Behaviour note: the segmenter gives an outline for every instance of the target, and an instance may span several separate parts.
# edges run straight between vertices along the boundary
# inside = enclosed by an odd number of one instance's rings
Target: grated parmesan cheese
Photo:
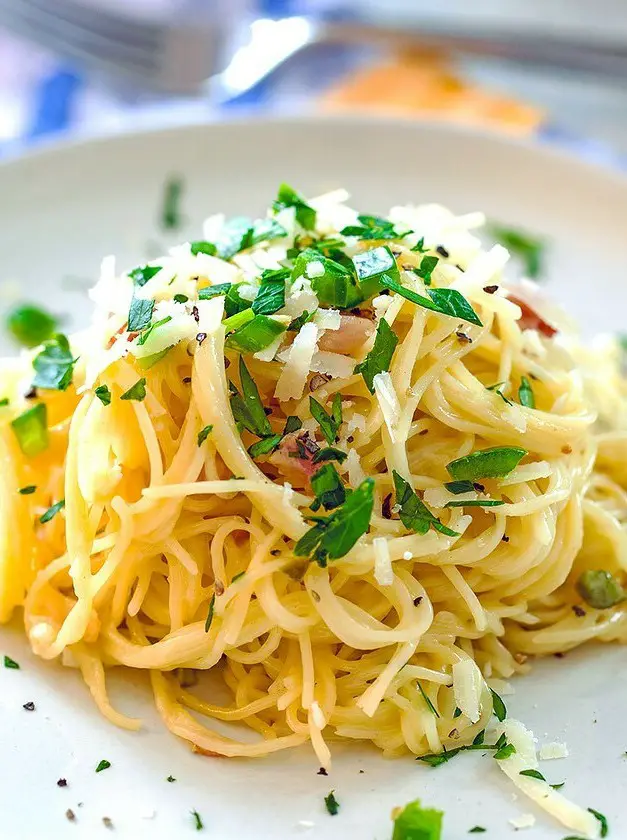
[[[509,823],[517,830],[522,829],[533,827],[536,821],[535,815],[531,814],[523,814],[517,817],[509,819]]]
[[[310,279],[312,279],[323,276],[325,272],[324,266],[322,262],[318,260],[314,260],[306,264],[305,270],[306,276]]]
[[[275,391],[275,397],[280,401],[300,398],[305,387],[318,337],[318,329],[315,324],[309,322],[301,328],[289,350],[289,356],[279,377]]]
[[[355,449],[351,449],[345,462],[348,474],[349,484],[355,489],[366,477],[361,465],[359,457]]]
[[[541,760],[552,760],[566,758],[569,754],[566,744],[558,742],[551,742],[541,746],[539,752],[539,756]]]
[[[394,577],[387,538],[383,537],[375,537],[373,540],[374,564],[374,577],[381,586],[391,586],[394,580]]]
[[[341,316],[339,310],[333,309],[317,309],[312,320],[322,330],[336,330],[340,329],[341,323]]]
[[[322,373],[330,375],[334,379],[345,379],[352,375],[355,365],[355,360],[347,356],[327,351],[316,351],[313,356],[310,366],[311,371]]]
[[[453,665],[452,670],[454,695],[456,704],[474,724],[481,718],[480,704],[483,679],[478,667],[472,659],[463,659]]]

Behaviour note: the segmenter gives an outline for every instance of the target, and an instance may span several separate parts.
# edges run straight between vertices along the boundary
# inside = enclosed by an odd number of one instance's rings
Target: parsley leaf
[[[429,297],[425,297],[402,285],[385,274],[381,279],[381,284],[412,302],[427,309],[477,325],[482,327],[482,323],[469,302],[457,290],[448,288],[426,289]]]
[[[464,480],[477,481],[483,478],[499,478],[508,475],[528,453],[523,449],[516,447],[495,447],[476,452],[453,461],[446,465],[446,469],[454,480],[459,481]]]
[[[43,402],[26,411],[11,421],[11,426],[16,436],[21,451],[28,457],[34,457],[48,448],[49,440],[47,421],[47,408]]]
[[[295,207],[295,216],[299,225],[306,230],[314,230],[316,222],[316,210],[308,204],[303,196],[284,182],[279,187],[277,199],[273,203],[274,212],[278,212],[283,209],[291,207]]]
[[[426,256],[422,258],[419,268],[413,268],[413,272],[418,276],[422,278],[426,286],[430,286],[432,273],[439,261],[439,258],[434,256]]]
[[[4,660],[3,660],[5,668],[9,669],[20,670],[20,664],[14,660],[10,657],[4,654]]]
[[[198,434],[197,439],[197,443],[200,447],[205,441],[213,429],[213,425],[209,424],[202,429]]]
[[[65,499],[61,499],[46,510],[39,520],[40,524],[45,524],[51,520],[57,513],[65,507]]]
[[[198,240],[190,243],[190,248],[192,255],[204,254],[210,256],[215,256],[217,253],[217,248],[215,244],[204,240]]]
[[[388,246],[379,246],[357,254],[351,258],[354,266],[364,299],[368,299],[378,293],[381,288],[380,280],[385,273],[399,283],[400,275],[395,258]]]
[[[302,428],[302,422],[299,417],[291,415],[287,417],[285,425],[282,434],[284,436],[298,430]]]
[[[272,435],[272,429],[266,414],[256,385],[250,374],[242,356],[239,358],[239,372],[243,397],[235,388],[231,396],[231,406],[235,420],[251,432],[259,437],[267,437]]]
[[[330,463],[326,463],[309,479],[316,498],[315,502],[311,506],[312,510],[316,510],[322,505],[327,511],[338,507],[343,504],[346,499],[346,491],[341,479],[335,467]]]
[[[184,180],[179,176],[173,176],[166,182],[164,187],[163,202],[161,214],[161,221],[162,227],[166,230],[174,230],[179,228],[182,223],[182,218],[180,210],[180,205],[184,187]]]
[[[603,814],[599,812],[592,808],[586,809],[599,821],[600,825],[600,837],[604,838],[608,835],[609,831],[609,827],[607,819]]]
[[[216,596],[214,591],[210,600],[209,605],[207,617],[205,623],[204,629],[205,633],[209,632],[213,619],[214,615],[215,603]]]
[[[419,534],[426,534],[430,527],[448,536],[458,536],[459,534],[443,525],[426,506],[418,496],[411,486],[399,473],[394,470],[393,475],[396,497],[396,502],[400,507],[399,514],[401,521],[406,528]]]
[[[280,443],[282,438],[282,434],[276,434],[265,438],[251,445],[248,449],[249,456],[254,459],[263,455],[269,454],[276,450]]]
[[[295,544],[294,553],[297,557],[312,556],[321,567],[327,566],[327,559],[338,559],[346,555],[362,535],[368,531],[374,503],[374,480],[368,477],[348,496],[344,504],[327,517],[319,517],[315,519],[316,524]]]
[[[336,393],[333,398],[331,414],[329,414],[320,403],[310,396],[309,401],[311,414],[318,423],[320,427],[322,434],[329,444],[334,444],[337,434],[342,422],[342,405],[340,393]]]
[[[422,807],[420,800],[416,800],[406,805],[394,821],[392,840],[440,840],[442,831],[443,815],[441,811]]]
[[[402,238],[412,231],[407,230],[403,232],[399,232],[394,223],[387,219],[382,217],[372,215],[360,214],[358,217],[359,224],[345,227],[340,232],[342,236],[356,236],[363,240],[393,240]]]
[[[393,355],[399,339],[383,317],[378,325],[374,345],[363,361],[355,367],[354,372],[361,373],[370,393],[374,393],[374,386],[373,381],[376,374],[390,370],[389,369]]]
[[[487,831],[485,827],[479,826],[475,826],[469,830],[469,833],[484,833]]]
[[[526,407],[534,409],[535,407],[535,396],[531,385],[528,379],[524,376],[522,376],[520,386],[518,392],[519,400],[520,404]]]
[[[111,767],[111,763],[107,760],[103,758],[98,764],[95,770],[96,773],[102,772],[102,771]]]
[[[141,287],[143,286],[163,268],[160,266],[153,266],[145,265],[131,270],[128,274],[134,285]]]
[[[232,286],[231,282],[230,283],[218,284],[202,288],[198,292],[198,300],[208,300],[214,297],[228,294]]]
[[[97,387],[94,392],[95,396],[99,399],[104,406],[108,406],[111,402],[111,392],[107,385],[103,383],[103,385]]]
[[[33,382],[33,386],[45,389],[65,391],[72,382],[73,370],[76,361],[72,355],[67,337],[62,334],[58,334],[52,339],[45,342],[42,350],[33,361],[33,367],[36,373]]]
[[[519,775],[532,778],[543,781],[546,781],[546,778],[538,770],[534,769],[525,769],[527,770],[520,771]]]
[[[285,306],[285,280],[282,278],[278,280],[269,280],[263,281],[255,298],[252,304],[252,309],[255,314],[271,315],[280,309]]]
[[[199,831],[203,829],[204,825],[201,817],[199,813],[194,809],[191,813],[193,817],[196,830]]]
[[[19,495],[30,495],[36,492],[37,488],[36,485],[28,485],[24,487],[23,487],[18,490]]]
[[[236,349],[242,352],[257,352],[267,347],[287,329],[281,322],[262,314],[254,315],[254,316],[228,336],[225,343],[227,347]]]
[[[267,219],[253,220],[248,217],[241,216],[232,218],[225,223],[214,239],[218,256],[226,260],[230,259],[241,251],[246,250],[263,241],[267,241],[288,235],[286,230],[273,219]]]
[[[327,810],[329,814],[333,816],[337,815],[340,807],[338,802],[335,797],[333,789],[324,799]]]
[[[521,260],[525,266],[526,274],[533,279],[537,279],[542,275],[543,271],[545,244],[542,240],[532,236],[525,232],[516,229],[497,226],[491,226],[491,234],[506,247],[510,252]]]
[[[151,322],[154,306],[154,301],[149,299],[133,298],[131,302],[128,316],[127,331],[134,332],[143,330],[149,326]]]
[[[502,500],[475,499],[473,500],[458,500],[447,502],[445,506],[447,508],[470,507],[485,507],[485,508],[501,506],[506,503]]]
[[[341,465],[348,456],[345,452],[333,447],[325,447],[318,450],[314,455],[311,463],[316,464],[327,461],[338,461]]]
[[[490,688],[491,693],[493,702],[493,713],[501,723],[507,716],[507,710],[505,704],[501,698],[494,690]]]
[[[476,489],[471,481],[454,481],[450,482],[446,482],[444,486],[450,492],[455,495],[464,494],[462,493],[472,492]]]
[[[146,378],[141,378],[124,393],[120,397],[121,400],[127,400],[144,401],[146,394]]]
[[[22,304],[11,310],[6,317],[6,327],[11,336],[20,344],[29,348],[36,347],[53,336],[57,328],[57,320],[54,316],[37,306],[26,304]]]
[[[301,252],[295,260],[292,272],[292,281],[296,280],[303,275],[309,279],[313,290],[321,303],[338,308],[345,308],[356,305],[363,298],[358,289],[355,275],[341,263],[329,258],[312,248],[307,248]]]

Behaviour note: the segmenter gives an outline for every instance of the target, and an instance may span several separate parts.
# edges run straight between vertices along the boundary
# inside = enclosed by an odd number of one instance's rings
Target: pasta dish
[[[576,830],[596,837],[596,818],[523,769],[538,767],[532,737],[522,724],[509,720],[494,682],[528,670],[532,657],[567,651],[589,640],[623,641],[627,633],[622,582],[627,560],[626,404],[619,345],[609,340],[585,351],[566,319],[540,296],[534,283],[503,280],[508,251],[502,244],[485,247],[474,231],[485,222],[481,213],[457,216],[440,206],[396,206],[385,218],[356,212],[342,190],[309,200],[285,184],[264,218],[208,218],[201,239],[175,246],[164,257],[120,273],[107,257],[92,292],[94,323],[69,338],[59,333],[3,364],[0,512],[0,620],[22,607],[29,643],[39,656],[79,668],[99,710],[113,723],[131,730],[140,727],[107,699],[106,670],[115,665],[149,672],[158,711],[168,729],[206,755],[257,757],[309,743],[324,768],[335,740],[371,742],[388,757],[411,753],[433,766],[472,746],[489,751],[522,790]]]

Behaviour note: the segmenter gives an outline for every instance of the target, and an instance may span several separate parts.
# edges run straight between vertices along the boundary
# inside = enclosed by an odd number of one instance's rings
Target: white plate
[[[492,137],[401,122],[323,121],[307,120],[200,126],[122,136],[44,151],[0,166],[0,242],[4,299],[11,296],[11,281],[19,281],[23,295],[71,315],[71,324],[81,323],[88,309],[78,293],[64,289],[64,276],[94,277],[102,255],[115,251],[124,267],[145,259],[146,242],[160,238],[156,224],[162,187],[167,174],[181,173],[187,185],[184,206],[192,231],[204,216],[216,211],[256,213],[268,204],[282,179],[311,194],[344,185],[353,192],[355,205],[367,212],[386,211],[392,203],[438,201],[461,211],[483,209],[493,218],[540,232],[550,239],[549,287],[584,323],[587,332],[625,328],[627,262],[627,179],[552,151]],[[115,837],[119,840],[166,840],[195,836],[273,840],[289,837],[383,839],[391,837],[390,809],[416,797],[445,811],[445,840],[462,839],[475,824],[488,827],[487,839],[514,835],[506,820],[525,812],[539,817],[529,840],[547,840],[568,835],[514,791],[491,759],[469,754],[435,770],[408,759],[385,761],[372,749],[334,747],[334,767],[328,778],[318,776],[314,755],[307,749],[255,761],[201,758],[164,730],[155,713],[146,680],[111,677],[113,700],[125,711],[143,716],[146,726],[138,735],[119,731],[102,720],[76,673],[32,657],[16,622],[0,632],[0,651],[21,662],[21,671],[0,669],[0,836],[5,840]],[[572,753],[568,760],[545,763],[542,769],[551,782],[567,781],[564,793],[609,815],[616,837],[624,836],[627,732],[625,651],[597,646],[535,665],[531,676],[516,681],[516,696],[507,699],[510,712],[530,725],[541,740],[566,740]],[[342,807],[339,816],[329,817],[322,799],[333,787]],[[190,813],[194,808],[203,816],[205,834],[196,834]],[[98,775],[93,770],[103,757],[113,766]],[[75,811],[78,820],[70,826],[65,817],[67,807]],[[113,819],[115,834],[103,825],[102,816]],[[36,712],[23,711],[22,703],[34,700]],[[68,779],[67,788],[56,787],[60,776]]]

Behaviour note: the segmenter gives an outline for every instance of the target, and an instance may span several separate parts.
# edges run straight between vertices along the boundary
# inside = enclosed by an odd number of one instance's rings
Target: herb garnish
[[[208,612],[204,627],[205,633],[209,632],[213,620],[214,614],[215,603],[216,595],[214,591],[210,600],[209,605]]]
[[[415,274],[423,279],[425,285],[428,286],[431,284],[431,276],[435,268],[439,261],[438,257],[430,256],[426,256],[422,258],[419,268],[412,269]]]
[[[180,227],[182,223],[182,219],[180,209],[180,204],[184,186],[184,180],[179,176],[173,176],[167,180],[164,186],[163,201],[161,215],[161,225],[166,230],[174,230]]]
[[[334,794],[333,789],[324,799],[327,810],[329,814],[333,816],[337,815],[340,807],[338,802]]]
[[[430,527],[447,536],[460,536],[456,532],[443,525],[425,505],[411,486],[399,473],[394,470],[393,475],[396,498],[396,503],[400,506],[399,517],[407,529],[423,535],[427,533]]]
[[[177,781],[176,778],[171,775],[169,775],[166,779],[167,782],[172,783],[176,781]]]
[[[499,478],[508,475],[528,453],[523,449],[516,447],[495,447],[476,452],[453,461],[446,465],[446,469],[454,480],[459,481],[463,480],[476,481],[483,478]]]
[[[9,400],[6,396],[5,398],[0,399],[0,407],[5,407],[9,405]]]
[[[417,680],[417,685],[420,692],[423,698],[429,709],[435,717],[440,718],[440,714],[438,712],[430,699],[424,690],[420,682]]]
[[[338,461],[340,464],[344,462],[348,456],[345,452],[333,447],[325,447],[318,450],[313,456],[312,463],[316,464],[327,461]]]
[[[528,769],[520,771],[519,775],[536,779],[542,781],[546,782],[546,778],[538,770],[534,769]]]
[[[30,495],[36,492],[37,489],[36,485],[29,485],[19,489],[18,492],[21,495]]]
[[[310,395],[309,402],[311,414],[318,423],[324,437],[329,444],[334,444],[338,431],[342,423],[342,403],[340,394],[336,393],[333,398],[331,414],[327,413],[323,406]]]
[[[108,406],[111,402],[111,392],[107,385],[102,385],[97,387],[94,392],[95,396],[99,399],[104,406]]]
[[[436,767],[447,762],[461,752],[477,750],[491,750],[495,751],[494,758],[500,760],[507,758],[516,752],[515,747],[508,743],[504,732],[494,744],[486,744],[482,741],[484,732],[482,730],[471,745],[463,745],[450,750],[444,749],[442,753],[428,754],[422,756],[418,756],[416,760],[428,764],[429,766]]]
[[[197,443],[200,447],[205,441],[213,429],[213,425],[209,424],[202,429],[198,434],[197,439]]]
[[[299,417],[291,415],[287,417],[285,425],[282,434],[284,436],[291,433],[296,431],[302,428],[302,422]]]
[[[347,497],[344,504],[327,517],[309,517],[316,524],[295,544],[294,553],[296,557],[311,557],[322,567],[326,567],[328,559],[338,559],[346,555],[362,535],[368,531],[374,503],[374,480],[368,477]]]
[[[95,767],[95,772],[98,773],[102,771],[111,767],[111,763],[107,760],[106,759],[102,759],[98,764],[96,768]]]
[[[526,407],[534,409],[535,407],[535,396],[531,385],[528,379],[524,376],[522,376],[518,392],[519,400],[520,404]]]
[[[342,236],[356,236],[363,240],[393,240],[402,238],[412,232],[408,230],[401,232],[397,231],[395,224],[388,219],[377,216],[361,214],[358,217],[359,225],[353,225],[343,228],[340,232]]]
[[[443,813],[435,809],[422,808],[420,800],[416,800],[407,804],[395,819],[392,840],[440,840],[442,831]]]
[[[600,825],[600,837],[604,838],[608,835],[609,831],[609,827],[607,819],[603,814],[599,812],[592,808],[586,809],[599,821]]]
[[[488,830],[484,827],[480,826],[475,826],[469,830],[469,833],[484,833]]]
[[[273,203],[273,208],[276,213],[286,208],[294,207],[296,219],[300,226],[306,230],[314,230],[316,222],[316,210],[308,204],[303,196],[285,183],[282,183],[279,188],[277,199]]]
[[[380,279],[386,274],[396,281],[400,281],[400,275],[394,255],[388,246],[380,246],[357,254],[351,258],[354,266],[364,299],[368,299],[377,293],[381,289]]]
[[[285,277],[279,279],[263,280],[258,292],[252,304],[252,309],[255,314],[270,315],[276,312],[285,305]]]
[[[154,307],[154,301],[150,299],[134,298],[131,301],[128,317],[127,328],[127,332],[137,332],[145,329],[150,325]]]
[[[144,401],[146,394],[146,378],[141,378],[125,392],[121,395],[120,399],[125,400]]]
[[[204,827],[202,819],[199,813],[194,809],[191,813],[193,817],[196,830],[199,831],[203,829]]]
[[[210,256],[215,256],[217,253],[217,249],[214,243],[202,240],[198,240],[190,243],[190,248],[192,255],[204,254]]]
[[[577,590],[587,604],[596,609],[607,609],[625,600],[627,594],[619,582],[609,571],[599,569],[583,571],[576,584]]]
[[[72,355],[67,337],[62,334],[58,334],[52,339],[45,342],[42,350],[33,361],[33,367],[36,373],[33,382],[33,386],[45,389],[65,391],[72,382],[73,371],[76,360]]]
[[[227,347],[236,349],[242,352],[254,353],[266,348],[280,335],[287,329],[281,322],[262,314],[258,314],[249,319],[247,323],[240,327],[228,337],[225,343]]]
[[[502,391],[502,387],[508,383],[505,382],[499,382],[490,386],[486,386],[486,390],[496,393],[507,405],[513,405],[512,401],[504,395]]]
[[[486,507],[484,508],[501,506],[505,504],[504,500],[475,499],[473,500],[456,500],[445,503],[445,508],[472,507]]]
[[[497,226],[491,226],[491,234],[524,263],[527,275],[533,279],[538,279],[543,272],[543,264],[545,244],[542,240],[531,236],[527,233],[516,229]]]
[[[47,421],[47,409],[45,403],[40,403],[24,412],[13,420],[11,424],[21,450],[28,457],[34,457],[48,448],[49,440]]]
[[[472,307],[463,295],[454,289],[447,288],[427,289],[428,298],[420,295],[390,278],[389,275],[384,275],[380,281],[383,286],[399,294],[408,300],[427,309],[477,325],[482,327],[482,323]]]
[[[355,367],[354,372],[361,373],[370,393],[374,393],[374,386],[373,382],[375,375],[389,370],[393,355],[398,342],[398,337],[383,317],[378,325],[374,345],[363,361]]]
[[[128,275],[135,286],[141,287],[143,286],[162,269],[162,266],[152,266],[147,265],[143,266],[137,267],[129,272]]]
[[[476,491],[473,482],[466,480],[464,481],[458,481],[446,482],[444,485],[447,490],[455,495]]]
[[[311,507],[312,510],[318,510],[322,505],[327,511],[338,507],[343,504],[346,499],[346,491],[341,479],[335,467],[330,463],[326,463],[309,479],[316,498]]]
[[[276,450],[282,439],[282,434],[276,434],[265,438],[251,445],[248,449],[249,456],[254,459],[263,455],[269,454]]]
[[[230,382],[231,394],[230,401],[233,414],[236,423],[240,424],[249,431],[259,437],[267,437],[272,435],[272,429],[264,409],[257,387],[248,370],[242,356],[239,358],[239,373],[243,396],[240,395],[236,387]]]
[[[36,347],[53,336],[57,328],[57,318],[36,305],[24,304],[16,307],[9,312],[6,318],[6,328],[13,338],[20,344],[29,348]]]
[[[65,499],[61,499],[50,507],[44,513],[39,519],[40,524],[45,524],[51,520],[57,513],[65,507]]]
[[[5,654],[3,660],[5,668],[10,669],[19,670],[21,666],[17,662],[10,657]]]
[[[202,288],[198,292],[198,300],[208,300],[214,297],[228,294],[232,287],[232,283],[225,283],[223,284],[218,284]]]
[[[363,299],[363,295],[359,291],[355,274],[339,262],[329,258],[312,248],[307,248],[299,254],[295,261],[292,276],[293,281],[304,275],[310,280],[312,288],[321,303],[334,307],[345,308],[355,305]]]
[[[490,688],[490,692],[492,697],[493,705],[493,713],[501,723],[507,716],[507,710],[505,704],[501,698],[494,690]]]

